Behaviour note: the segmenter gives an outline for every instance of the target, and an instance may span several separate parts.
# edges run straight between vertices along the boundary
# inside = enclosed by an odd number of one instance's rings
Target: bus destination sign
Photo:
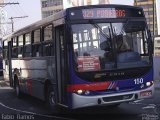
[[[119,7],[119,8],[117,7],[115,8],[96,8],[80,9],[74,9],[70,11],[70,19],[74,19],[72,20],[79,19],[96,19],[111,18],[120,18],[135,17],[144,17],[144,13],[143,13],[142,9],[128,8]]]
[[[82,10],[83,18],[86,19],[91,19],[96,18],[94,19],[107,18],[117,18],[126,17],[126,10],[122,9],[117,9],[117,10],[114,8],[99,8],[95,9],[84,9]]]

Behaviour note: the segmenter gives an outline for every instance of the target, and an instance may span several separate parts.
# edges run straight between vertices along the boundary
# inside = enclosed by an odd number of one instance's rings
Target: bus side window
[[[7,40],[3,42],[3,59],[7,59],[8,57],[8,44]]]
[[[54,55],[53,48],[53,44],[51,43],[45,43],[47,44],[43,44],[43,56],[53,56]]]
[[[18,58],[21,58],[23,53],[23,47],[18,47]]]
[[[53,28],[52,25],[47,25],[49,26],[44,27],[44,40],[42,41],[46,41],[53,40],[53,36],[52,33],[53,35],[52,28]]]
[[[28,46],[24,46],[24,57],[31,57],[31,45],[26,45]]]
[[[18,37],[18,58],[24,57],[23,56],[23,35],[19,36]]]
[[[43,32],[44,33],[43,44],[42,43],[43,47],[43,56],[53,56],[54,55],[53,46],[53,28],[52,30],[53,26],[51,25],[47,25],[49,26],[44,27]]]
[[[32,45],[32,57],[37,57],[41,56],[41,44],[36,44]]]
[[[13,38],[12,39],[12,58],[17,58],[18,56],[17,41],[17,37]]]
[[[42,52],[41,47],[41,38],[40,40],[41,36],[41,31],[42,30],[38,29],[34,31],[33,32],[33,37],[32,50],[32,57],[37,57],[41,56]]]
[[[24,57],[31,57],[31,33],[27,33],[29,34],[25,34],[25,39],[24,52]]]

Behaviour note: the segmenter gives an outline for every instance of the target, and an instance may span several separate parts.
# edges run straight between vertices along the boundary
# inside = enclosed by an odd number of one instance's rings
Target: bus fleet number
[[[143,78],[136,78],[138,79],[134,79],[135,84],[142,84],[143,82]]]

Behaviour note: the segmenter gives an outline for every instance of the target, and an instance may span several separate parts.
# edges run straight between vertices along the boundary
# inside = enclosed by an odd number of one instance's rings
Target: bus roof
[[[64,18],[65,16],[68,12],[69,11],[75,10],[78,9],[83,9],[98,8],[114,8],[119,7],[128,8],[132,8],[142,10],[142,8],[140,7],[131,6],[127,5],[123,5],[111,4],[106,4],[104,5],[93,5],[83,6],[68,8],[65,10],[61,10],[63,11],[58,12],[55,14],[43,19],[36,22],[25,27],[18,30],[14,32],[9,35],[6,36],[2,39],[6,39],[8,37],[17,36],[21,34],[26,33],[39,28],[42,26],[44,26],[48,24],[53,23],[53,21],[55,21],[59,19]]]
[[[127,5],[113,4],[102,4],[100,5],[93,5],[81,6],[75,7],[67,8],[68,10],[75,9],[80,9],[89,8],[87,9],[92,8],[100,8],[103,7],[101,8],[105,7],[109,8],[114,7],[112,8],[116,7],[120,7],[129,8],[142,9],[140,10],[144,9],[142,7]]]

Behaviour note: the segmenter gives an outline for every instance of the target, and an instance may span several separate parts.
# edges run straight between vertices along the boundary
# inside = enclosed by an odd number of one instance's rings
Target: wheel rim
[[[55,101],[54,92],[51,92],[49,96],[49,101],[51,106],[54,106],[55,105]]]

